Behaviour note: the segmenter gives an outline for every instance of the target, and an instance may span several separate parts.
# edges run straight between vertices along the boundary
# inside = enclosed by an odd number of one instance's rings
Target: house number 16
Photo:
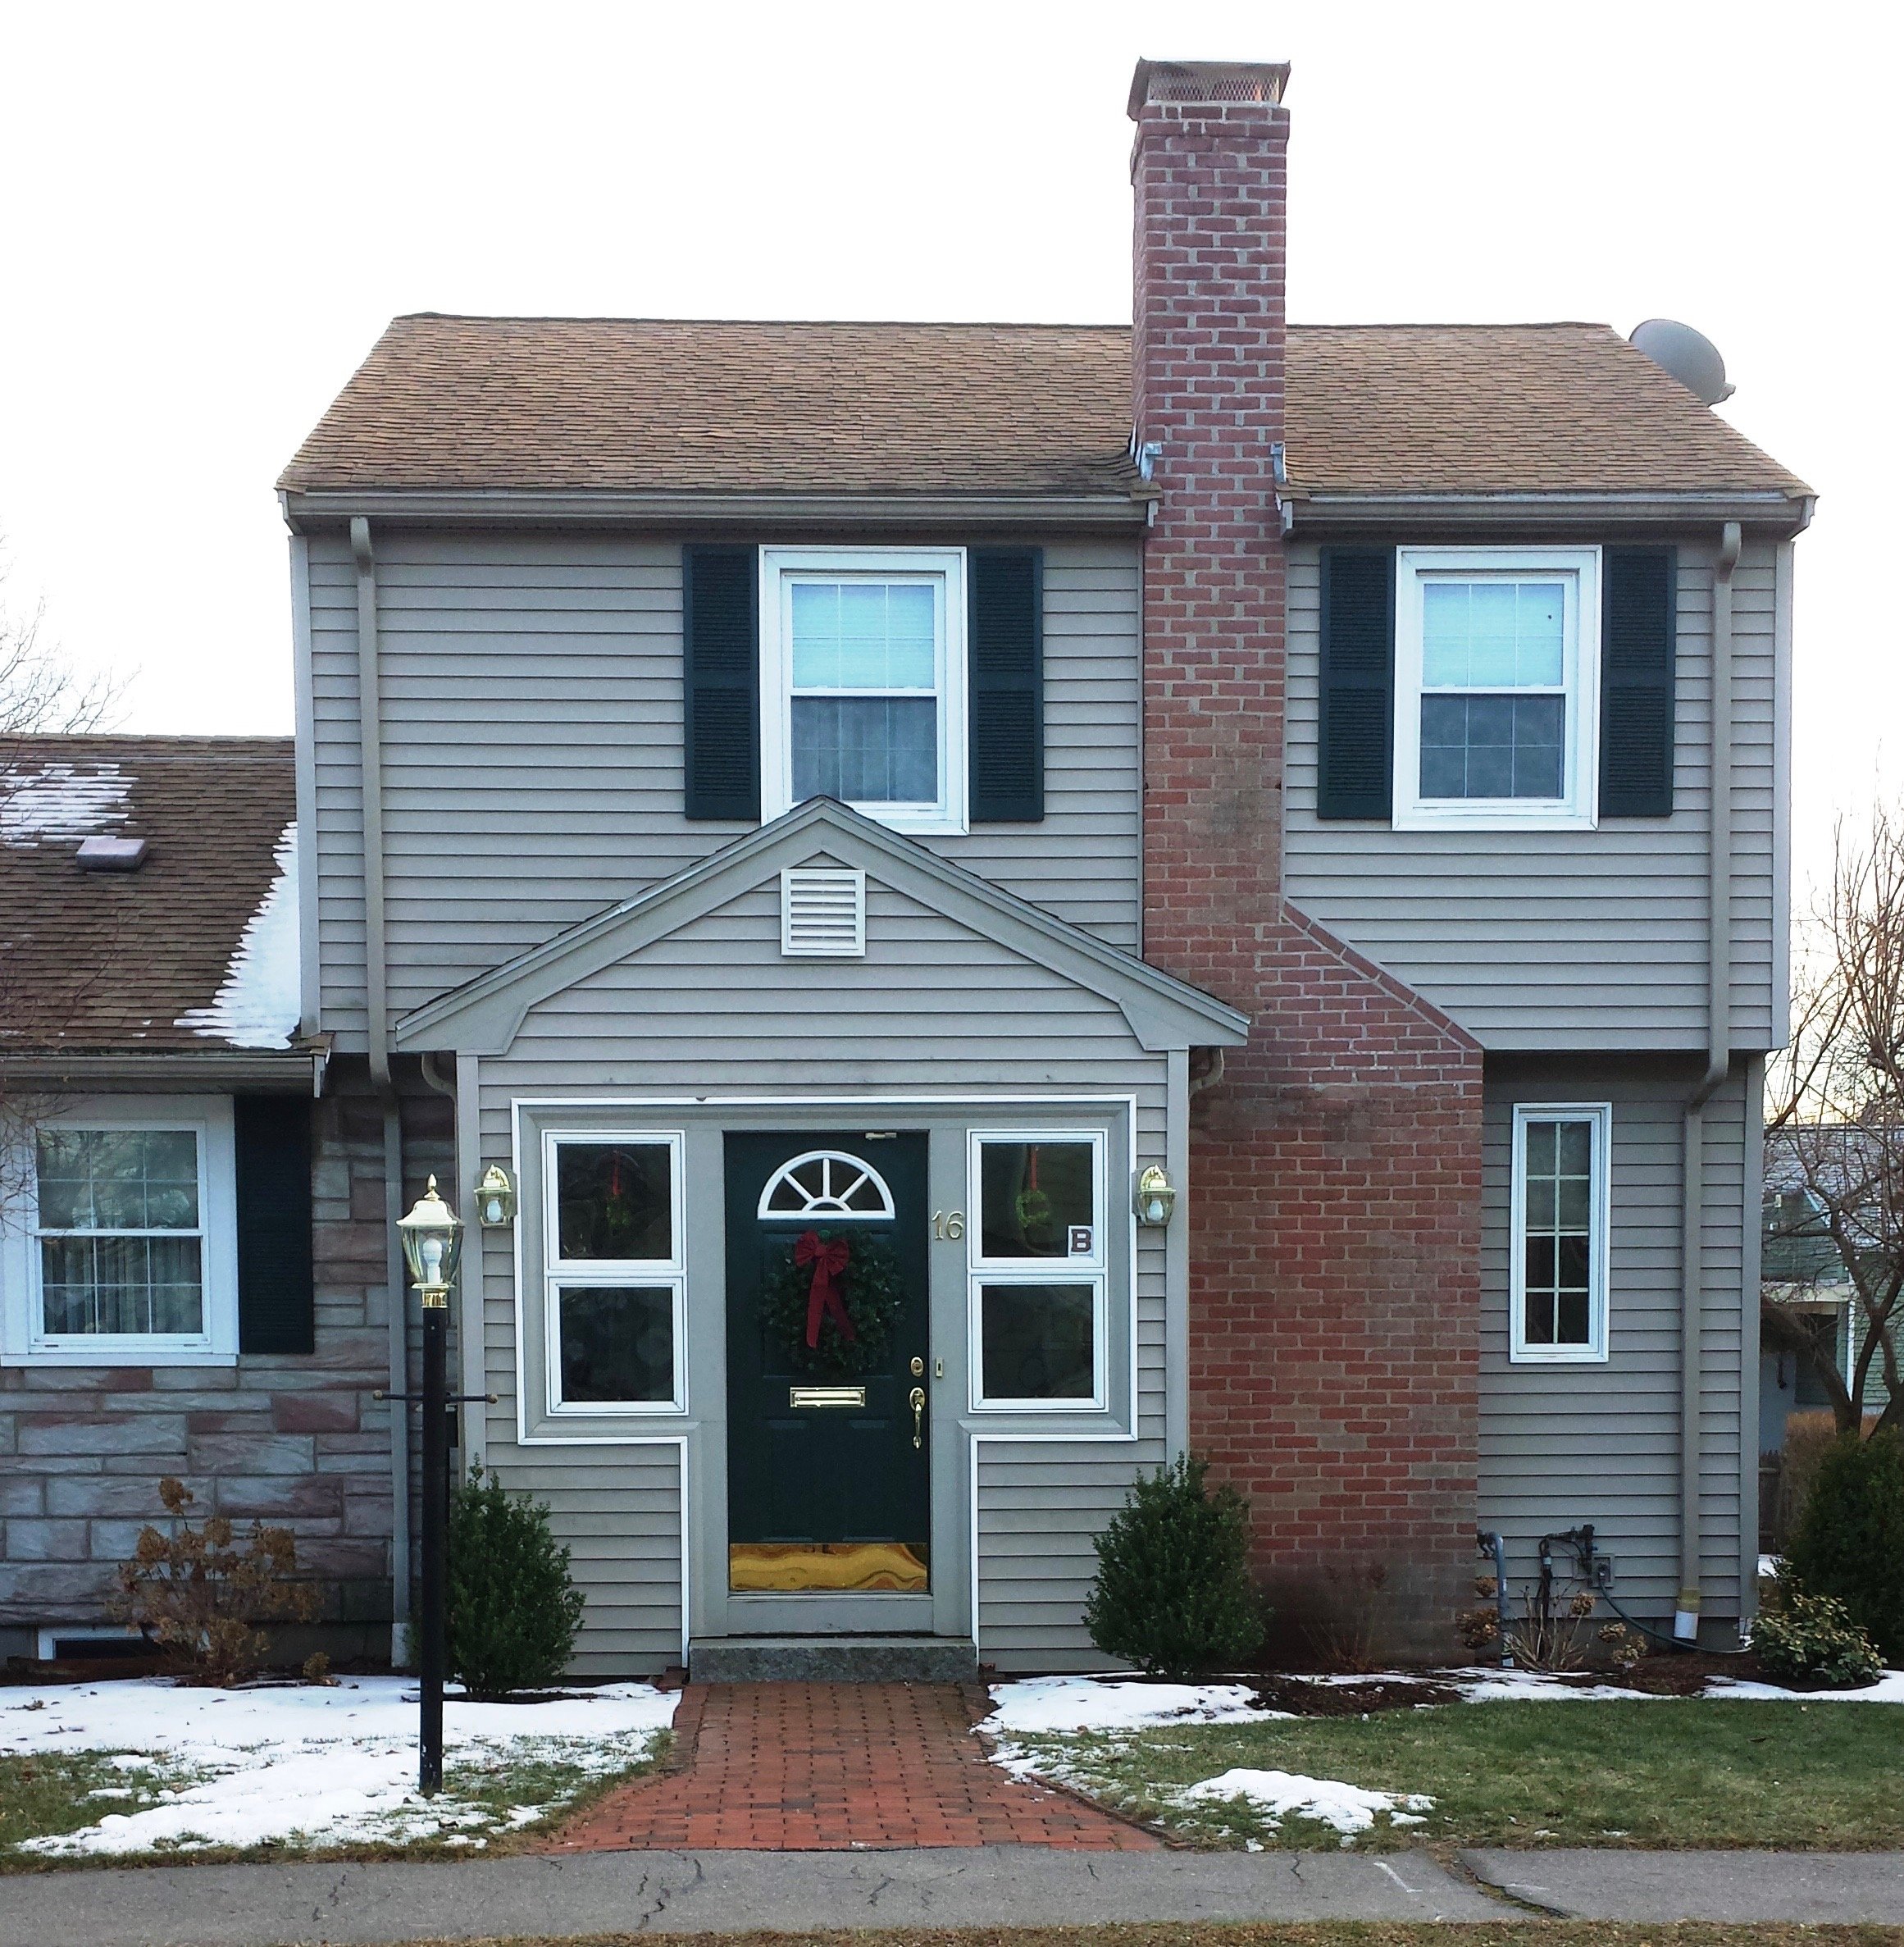
[[[963,1238],[966,1216],[963,1211],[954,1210],[950,1211],[934,1211],[932,1219],[934,1236],[938,1240],[956,1240]]]

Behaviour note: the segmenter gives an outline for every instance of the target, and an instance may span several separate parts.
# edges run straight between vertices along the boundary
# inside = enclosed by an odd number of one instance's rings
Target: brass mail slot
[[[794,1386],[790,1388],[790,1407],[794,1408],[863,1408],[867,1403],[865,1386]]]

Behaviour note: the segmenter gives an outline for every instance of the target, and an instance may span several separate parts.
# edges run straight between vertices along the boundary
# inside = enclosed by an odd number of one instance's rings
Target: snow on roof
[[[115,762],[98,762],[82,768],[71,762],[54,761],[0,770],[0,842],[16,846],[38,846],[41,841],[81,839],[127,821],[133,779]]]
[[[226,975],[211,1005],[179,1016],[175,1025],[244,1048],[281,1049],[288,1047],[300,1021],[301,1003],[296,824],[285,826],[275,849],[276,877],[248,923],[230,958]]]

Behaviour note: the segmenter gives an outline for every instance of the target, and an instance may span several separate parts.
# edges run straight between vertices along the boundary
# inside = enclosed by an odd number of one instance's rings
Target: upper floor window
[[[770,819],[813,796],[831,796],[900,829],[924,832],[963,832],[966,823],[964,555],[962,549],[763,550],[761,586],[762,814]]]
[[[1515,1107],[1511,1219],[1513,1241],[1510,1348],[1515,1361],[1598,1361],[1606,1359],[1608,1342],[1609,1157],[1611,1110],[1609,1105],[1522,1105]]]
[[[20,1215],[11,1246],[0,1255],[0,1283],[6,1293],[5,1347],[13,1356],[62,1363],[149,1365],[229,1361],[237,1352],[237,1304],[230,1104],[179,1097],[171,1104],[106,1106],[46,1120],[29,1136],[20,1160]]]
[[[1589,828],[1596,823],[1600,589],[1598,549],[1401,549],[1396,568],[1394,821],[1398,828]]]

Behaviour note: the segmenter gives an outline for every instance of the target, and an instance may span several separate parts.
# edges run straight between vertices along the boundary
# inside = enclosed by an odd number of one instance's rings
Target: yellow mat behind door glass
[[[730,1589],[747,1592],[852,1591],[872,1590],[923,1593],[929,1588],[925,1551],[900,1543],[882,1543],[858,1544],[731,1544],[730,1548]]]

